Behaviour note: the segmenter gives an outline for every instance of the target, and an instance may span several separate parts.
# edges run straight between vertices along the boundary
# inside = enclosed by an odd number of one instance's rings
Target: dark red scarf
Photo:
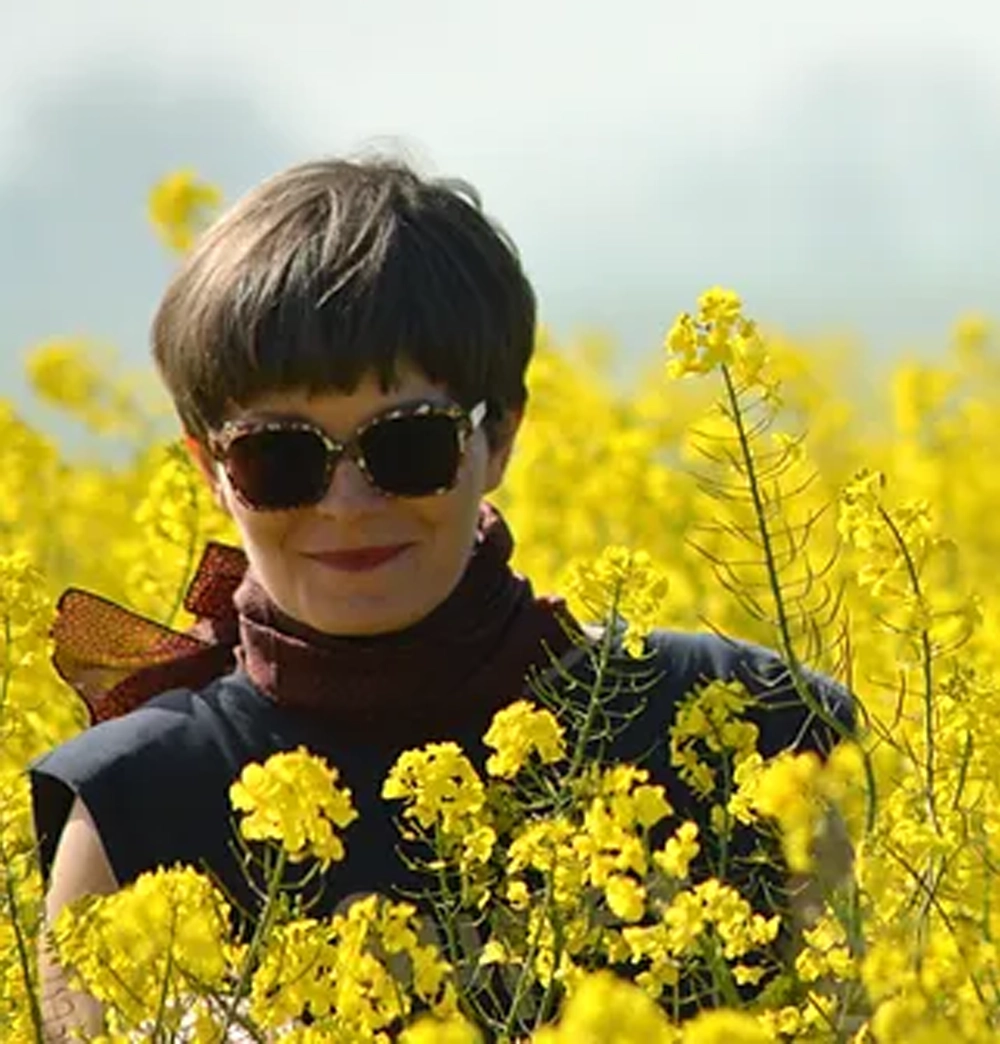
[[[197,689],[240,665],[256,687],[280,704],[298,707],[353,728],[430,733],[453,726],[473,713],[485,717],[525,691],[525,678],[533,668],[543,668],[569,648],[579,630],[560,599],[535,598],[529,581],[510,570],[513,537],[495,508],[483,505],[475,550],[454,592],[425,618],[403,631],[371,637],[337,637],[314,630],[281,614],[250,570],[244,553],[238,548],[210,542],[187,592],[183,605],[198,621],[187,633],[172,630],[91,593],[70,589],[60,598],[53,630],[53,662],[60,675],[84,698],[94,723],[129,712],[156,694],[178,687]]]

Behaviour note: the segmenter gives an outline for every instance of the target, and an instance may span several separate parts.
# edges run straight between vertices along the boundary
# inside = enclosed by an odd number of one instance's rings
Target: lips
[[[377,546],[313,554],[308,556],[335,569],[347,572],[363,572],[373,570],[399,556],[412,545],[406,543],[395,545]]]

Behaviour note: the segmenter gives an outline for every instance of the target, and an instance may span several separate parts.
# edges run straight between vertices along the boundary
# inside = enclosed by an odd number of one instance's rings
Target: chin
[[[304,614],[305,622],[313,629],[329,635],[347,637],[372,637],[382,634],[394,633],[414,624],[426,614],[415,609],[409,612],[398,610],[391,612],[383,609],[379,611],[360,611],[349,614]]]

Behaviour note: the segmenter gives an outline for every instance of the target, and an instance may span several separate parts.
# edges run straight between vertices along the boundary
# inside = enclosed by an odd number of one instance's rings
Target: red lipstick
[[[411,544],[398,544],[350,549],[313,554],[308,556],[335,569],[347,572],[363,572],[373,570],[396,557],[408,548]]]

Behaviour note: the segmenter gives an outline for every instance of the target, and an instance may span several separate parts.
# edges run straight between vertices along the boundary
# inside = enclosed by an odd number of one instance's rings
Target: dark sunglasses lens
[[[385,492],[402,496],[424,496],[452,487],[456,478],[461,457],[458,425],[451,417],[431,414],[399,417],[377,423],[365,431],[361,439],[361,450],[374,483]]]
[[[230,444],[227,454],[227,467],[232,483],[253,506],[265,509],[285,509],[317,502],[324,496],[326,489],[326,445],[316,433],[305,430],[274,430],[254,432],[239,436]]]

